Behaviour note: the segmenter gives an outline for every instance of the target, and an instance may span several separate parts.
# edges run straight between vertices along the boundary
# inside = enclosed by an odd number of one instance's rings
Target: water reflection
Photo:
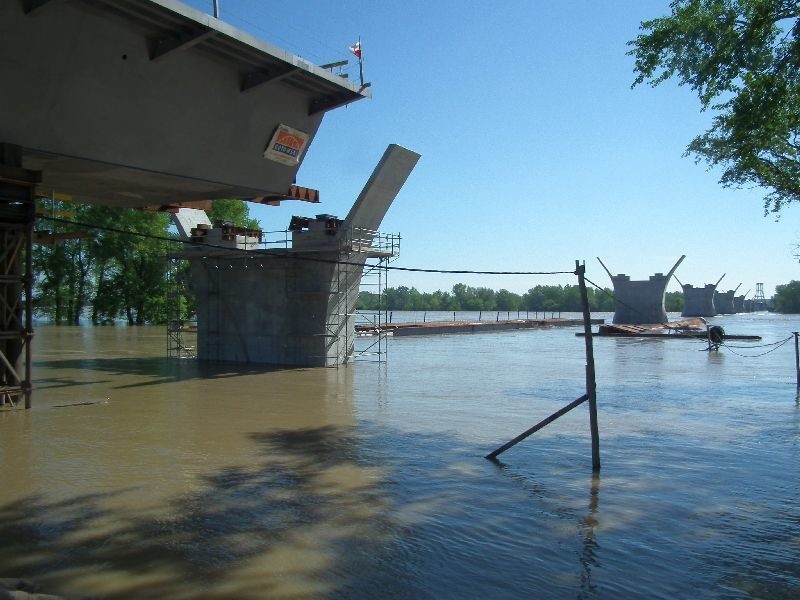
[[[592,582],[592,569],[599,566],[597,555],[599,547],[596,537],[596,529],[599,525],[598,514],[600,487],[600,474],[595,472],[591,478],[588,512],[582,523],[583,542],[580,557],[582,568],[580,580],[580,591],[577,597],[582,599],[591,597],[597,588]]]

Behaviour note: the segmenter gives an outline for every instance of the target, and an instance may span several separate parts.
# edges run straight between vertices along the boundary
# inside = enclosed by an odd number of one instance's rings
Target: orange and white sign
[[[291,166],[298,165],[309,139],[308,134],[285,125],[279,125],[266,148],[263,154],[264,158],[277,162]]]

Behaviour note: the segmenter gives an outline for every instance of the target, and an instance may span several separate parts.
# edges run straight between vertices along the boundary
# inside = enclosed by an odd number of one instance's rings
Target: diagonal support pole
[[[596,383],[590,313],[585,278],[585,265],[576,260],[576,269],[574,273],[578,276],[581,299],[584,325],[586,350],[586,393],[492,452],[484,457],[490,460],[494,460],[502,453],[583,403],[588,401],[589,405],[593,472],[597,473],[600,469],[599,446],[599,431],[597,417],[596,394]]]
[[[562,416],[589,399],[588,395],[585,394],[580,397],[527,430],[484,457],[490,460],[495,460],[497,456],[514,446],[534,433]]]

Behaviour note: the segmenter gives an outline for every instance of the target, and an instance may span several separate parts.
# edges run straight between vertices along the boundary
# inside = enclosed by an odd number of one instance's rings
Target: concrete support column
[[[734,307],[734,290],[730,290],[726,292],[716,292],[714,296],[714,307],[718,314],[734,314],[737,312]]]
[[[598,259],[610,277],[614,286],[615,312],[613,320],[613,324],[647,324],[666,323],[668,319],[664,304],[664,299],[666,288],[676,269],[686,256],[682,256],[676,263],[667,275],[660,273],[650,276],[648,280],[631,280],[629,276],[622,274],[612,275],[599,258]]]
[[[682,312],[682,317],[714,317],[717,313],[714,303],[714,299],[716,287],[714,284],[707,284],[701,288],[696,288],[688,283],[682,286],[684,297],[684,308]]]
[[[203,224],[201,215],[179,212],[177,218],[197,245],[184,254],[191,264],[192,285],[197,298],[198,358],[202,360],[297,366],[334,366],[346,362],[353,353],[355,333],[355,312],[363,269],[367,258],[385,258],[394,254],[395,249],[386,250],[380,247],[380,236],[376,230],[419,158],[418,154],[390,144],[344,222],[332,215],[318,215],[314,218],[294,217],[290,226],[292,243],[291,249],[253,250],[254,244],[246,239],[223,239],[218,230],[205,227],[202,236],[191,236],[192,223]]]

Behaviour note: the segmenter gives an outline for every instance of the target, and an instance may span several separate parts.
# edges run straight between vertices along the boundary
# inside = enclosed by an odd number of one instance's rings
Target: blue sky
[[[539,0],[496,2],[410,0],[350,1],[220,0],[220,19],[316,64],[351,58],[350,75],[357,78],[357,65],[347,48],[361,36],[366,80],[372,83],[372,98],[327,113],[297,177],[298,184],[321,190],[322,204],[285,203],[281,208],[253,206],[251,212],[267,230],[285,228],[292,214],[329,213],[344,217],[388,144],[397,143],[423,155],[380,228],[402,234],[401,255],[395,266],[448,269],[535,271],[573,270],[575,259],[586,260],[588,278],[606,287],[612,284],[595,257],[600,256],[611,271],[643,280],[655,272],[667,272],[683,253],[687,256],[675,274],[684,284],[714,283],[725,273],[719,289],[753,290],[760,281],[769,297],[777,284],[800,278],[794,247],[800,242],[799,207],[788,206],[779,221],[763,215],[763,190],[726,190],[717,183],[719,175],[682,154],[689,141],[708,127],[712,114],[700,112],[696,96],[673,83],[630,89],[635,75],[625,42],[636,37],[641,20],[666,15],[669,0],[637,0],[544,2]],[[535,285],[576,283],[573,276],[454,276],[391,272],[389,286],[412,285],[423,291],[446,289],[459,282],[522,293]],[[189,0],[188,5],[212,13],[212,0]],[[674,281],[667,290],[680,290]]]

